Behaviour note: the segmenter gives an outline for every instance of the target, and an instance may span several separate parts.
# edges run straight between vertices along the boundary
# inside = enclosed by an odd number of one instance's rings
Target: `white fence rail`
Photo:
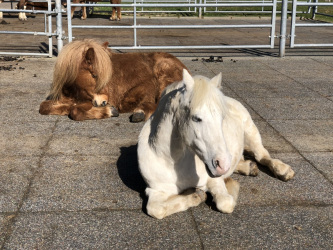
[[[109,25],[105,26],[99,25],[72,25],[71,20],[68,20],[68,33],[69,41],[72,41],[73,33],[72,29],[132,29],[134,35],[133,40],[134,42],[132,46],[125,46],[110,47],[113,49],[117,49],[121,50],[128,49],[163,49],[161,50],[170,49],[214,49],[237,48],[274,48],[276,17],[276,0],[269,3],[268,2],[262,3],[255,2],[239,3],[233,3],[203,4],[201,0],[197,3],[183,4],[165,4],[167,3],[159,4],[143,3],[133,0],[133,4],[73,4],[68,0],[67,1],[67,6],[105,7],[120,7],[133,8],[133,24],[128,26]],[[180,7],[199,8],[199,13],[202,7],[263,7],[261,6],[271,7],[271,19],[269,23],[263,24],[233,25],[158,25],[137,25],[137,9],[142,7],[147,8],[155,7],[156,8]],[[266,28],[268,29],[267,36],[269,38],[269,44],[261,45],[263,44],[252,45],[248,44],[238,45],[209,45],[211,44],[181,46],[177,45],[169,46],[143,46],[138,44],[137,30],[142,29],[229,29],[232,28],[260,28],[258,29]],[[68,7],[67,11],[70,16],[70,8]]]
[[[324,27],[331,28],[332,31],[333,29],[333,23],[329,23],[319,22],[313,23],[297,22],[296,19],[296,15],[297,7],[300,6],[308,6],[314,8],[313,16],[315,15],[317,7],[320,6],[331,6],[333,11],[333,2],[327,2],[323,3],[323,2],[320,3],[316,0],[313,2],[309,2],[293,0],[292,15],[291,27],[290,38],[290,48],[301,47],[333,47],[333,38],[333,36],[331,40],[332,42],[330,43],[307,43],[309,44],[301,43],[295,43],[296,33],[296,28],[299,27]]]

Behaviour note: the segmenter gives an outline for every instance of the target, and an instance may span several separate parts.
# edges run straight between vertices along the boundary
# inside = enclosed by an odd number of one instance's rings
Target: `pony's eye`
[[[97,78],[97,75],[93,74],[91,74],[93,78]]]
[[[192,121],[197,122],[202,122],[202,119],[197,116],[193,115],[192,117]]]

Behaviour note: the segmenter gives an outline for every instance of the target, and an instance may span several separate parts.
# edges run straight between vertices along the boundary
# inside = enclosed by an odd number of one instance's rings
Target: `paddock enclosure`
[[[333,2],[303,1],[264,1],[202,0],[167,0],[163,1],[149,0],[123,0],[121,4],[111,4],[107,2],[91,2],[84,4],[73,4],[67,0],[67,11],[61,4],[61,0],[31,0],[35,2],[44,2],[49,7],[43,10],[31,9],[19,10],[15,8],[17,2],[4,0],[0,5],[0,12],[4,13],[0,24],[0,55],[26,55],[51,57],[59,52],[63,45],[75,39],[88,38],[96,38],[109,42],[111,48],[119,51],[128,50],[155,50],[180,51],[191,53],[198,53],[202,51],[250,50],[255,51],[259,50],[269,54],[273,52],[281,57],[286,56],[286,49],[301,48],[313,48],[330,51],[333,47],[333,23],[318,21],[314,19],[320,15],[330,16],[333,11]],[[83,6],[87,7],[89,17],[85,20],[81,20],[77,14],[72,20],[67,18],[72,6],[78,11]],[[112,6],[118,6],[122,8],[123,17],[121,21],[108,21],[108,14]],[[24,21],[19,21],[17,15],[21,12],[25,12],[28,18]],[[332,10],[327,14],[319,12],[323,6]],[[308,15],[311,18],[301,18]]]

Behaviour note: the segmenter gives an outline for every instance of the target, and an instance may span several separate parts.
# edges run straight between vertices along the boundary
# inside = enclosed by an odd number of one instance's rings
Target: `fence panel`
[[[132,4],[73,4],[68,0],[67,1],[67,6],[68,16],[70,16],[70,12],[71,6],[75,7],[79,6],[94,7],[118,7],[133,8],[133,24],[125,26],[123,25],[72,25],[71,19],[68,19],[68,33],[69,41],[72,41],[73,37],[72,29],[132,29],[134,34],[133,41],[134,41],[132,46],[120,46],[110,47],[113,49],[125,50],[138,49],[144,50],[145,49],[213,49],[236,48],[274,48],[276,17],[276,0],[269,2],[225,3],[212,4],[202,3],[202,0],[197,3],[184,3],[180,4],[170,3],[155,4],[138,2],[137,0],[134,0]],[[269,23],[263,24],[253,24],[213,25],[149,25],[137,25],[137,10],[143,8],[152,8],[150,7],[159,8],[166,8],[171,7],[175,8],[179,7],[194,8],[198,8],[200,13],[202,8],[207,7],[271,7],[271,19]],[[137,31],[144,29],[148,30],[153,29],[211,29],[219,30],[224,29],[235,29],[233,28],[255,29],[253,28],[261,29],[265,28],[269,30],[267,33],[267,37],[269,37],[269,44],[263,44],[219,45],[212,45],[208,44],[200,45],[173,45],[169,46],[139,45],[138,42]]]
[[[63,35],[62,27],[61,12],[62,12],[61,8],[61,4],[60,0],[55,0],[55,2],[51,0],[29,0],[30,2],[47,3],[47,10],[37,10],[33,9],[29,10],[23,9],[2,9],[0,4],[0,12],[5,13],[19,13],[19,16],[23,18],[22,13],[26,14],[30,13],[31,14],[40,14],[44,15],[44,31],[10,31],[0,30],[0,35],[13,34],[23,36],[21,35],[28,36],[43,36],[47,37],[48,43],[48,53],[32,53],[14,52],[10,52],[0,51],[0,55],[7,55],[30,56],[42,56],[51,57],[53,56],[52,51],[52,38],[53,36],[57,37],[58,41],[58,50],[60,51],[62,47],[62,33]],[[57,29],[54,33],[52,30],[52,17],[53,13],[58,15],[57,20]],[[52,11],[52,3],[56,7]]]
[[[72,20],[68,17],[68,41],[71,42],[73,38],[73,30],[78,29],[104,29],[115,30],[124,29],[133,31],[133,43],[125,46],[122,44],[110,47],[113,49],[124,50],[131,50],[135,49],[144,50],[165,50],[186,49],[190,50],[201,49],[225,49],[274,48],[275,44],[275,38],[280,38],[279,48],[281,57],[285,56],[285,52],[286,40],[290,38],[289,48],[302,47],[333,47],[333,43],[329,42],[324,44],[319,42],[301,43],[295,43],[296,33],[298,28],[333,28],[333,23],[317,22],[296,22],[296,14],[301,12],[296,8],[304,5],[308,7],[307,12],[313,10],[313,17],[324,14],[317,11],[318,6],[333,6],[333,2],[318,2],[318,0],[301,1],[293,0],[292,5],[292,9],[288,11],[288,0],[282,0],[280,34],[276,37],[276,24],[277,4],[279,0],[271,0],[273,1],[261,0],[246,1],[238,0],[195,0],[165,0],[162,2],[155,0],[134,0],[130,3],[131,0],[126,0],[121,4],[87,4],[72,4],[70,0],[67,0],[67,13],[70,17],[71,6],[76,7],[82,6],[91,7],[122,7],[131,10],[134,16],[130,19],[130,24],[120,25],[116,22],[110,25],[72,25]],[[243,7],[256,8],[265,8],[265,11],[270,10],[269,21],[268,20],[254,24],[226,24],[222,22],[221,24],[201,24],[204,22],[199,21],[186,24],[157,24],[150,24],[149,19],[145,19],[145,24],[139,24],[137,19],[138,13],[145,12],[149,12],[151,8],[157,8],[161,9],[166,8],[185,8],[190,11],[194,11],[200,18],[203,9],[214,8],[217,10],[230,7],[235,8]],[[188,43],[187,45],[180,45],[181,43],[173,45],[159,45],[153,41],[148,45],[140,44],[138,32],[144,30],[182,30],[204,30],[223,32],[228,29],[241,29],[244,34],[253,32],[253,29],[258,29],[267,30],[267,35],[268,43],[264,42],[260,45],[257,41],[251,44],[222,43],[214,44],[207,39],[207,44]],[[21,13],[43,14],[45,17],[44,31],[0,31],[0,35],[12,34],[29,36],[45,36],[48,40],[48,45],[49,49],[48,53],[38,53],[0,52],[0,55],[15,55],[38,56],[45,56],[52,57],[52,38],[56,36],[58,44],[58,53],[61,49],[63,40],[62,11],[60,0],[55,0],[55,9],[52,10],[51,6],[54,0],[31,0],[38,2],[47,2],[48,6],[48,10],[34,10],[0,9],[0,12],[15,13]],[[291,13],[290,32],[290,37],[286,33],[288,24],[287,14]],[[56,15],[56,30],[52,32],[52,16]],[[244,33],[244,29],[250,31]],[[310,37],[313,35],[309,32]]]
[[[306,22],[297,22],[296,19],[296,15],[297,7],[300,6],[308,6],[314,8],[313,17],[315,16],[316,10],[318,6],[332,6],[333,9],[333,2],[327,2],[323,3],[323,2],[320,3],[316,0],[314,1],[316,2],[309,2],[293,0],[292,15],[291,25],[290,36],[290,48],[301,47],[333,47],[333,40],[332,38],[332,43],[300,43],[295,43],[296,33],[296,28],[299,27],[325,27],[332,28],[333,31],[333,23],[317,22],[310,23]],[[309,32],[310,37],[311,36],[311,32]],[[322,13],[317,13],[320,14]]]

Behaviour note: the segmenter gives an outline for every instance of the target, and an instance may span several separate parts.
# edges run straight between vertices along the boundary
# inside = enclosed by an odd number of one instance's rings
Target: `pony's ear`
[[[220,73],[210,80],[210,83],[217,87],[219,87],[221,85],[222,81],[222,74],[220,71]]]
[[[89,48],[86,53],[85,58],[85,59],[88,65],[89,64],[93,64],[95,57],[95,53],[93,48]]]
[[[194,80],[187,70],[185,69],[183,69],[183,82],[185,83],[186,89],[192,89],[192,88],[194,84]]]
[[[101,45],[106,49],[107,49],[109,44],[108,42],[105,42]]]

